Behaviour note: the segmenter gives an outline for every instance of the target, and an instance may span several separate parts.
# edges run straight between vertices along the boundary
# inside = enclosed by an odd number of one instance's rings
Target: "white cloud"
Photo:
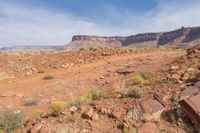
[[[78,18],[70,14],[66,13],[61,13],[44,9],[27,7],[23,6],[17,5],[0,4],[0,46],[15,45],[54,45],[65,44],[70,41],[72,36],[75,34],[105,34],[109,32],[106,29],[95,23],[91,21]]]
[[[164,1],[160,2],[155,8],[144,13],[138,13],[134,14],[134,12],[128,12],[128,15],[127,15],[123,17],[124,21],[123,25],[122,26],[124,30],[123,34],[130,34],[142,32],[156,32],[172,30],[179,28],[183,26],[187,27],[188,26],[200,26],[200,13],[199,15],[200,9],[200,1],[192,0],[189,1],[185,0],[180,0],[182,1],[177,0],[171,1],[169,0],[168,2]],[[121,16],[123,13],[122,11]]]
[[[170,1],[167,2],[165,1],[160,2],[156,7],[152,9],[147,12],[140,13],[127,10],[123,10],[112,7],[103,8],[104,12],[108,12],[106,17],[107,19],[102,18],[98,18],[98,21],[87,18],[81,18],[69,13],[63,12],[59,12],[39,7],[29,7],[24,5],[8,3],[4,3],[0,2],[0,46],[17,45],[56,45],[65,44],[70,41],[72,36],[76,34],[103,35],[129,35],[138,33],[143,32],[148,32],[165,31],[172,30],[178,28],[182,26],[200,26],[200,2],[194,0],[188,1],[184,4],[184,0],[178,3],[178,0],[174,0],[174,2]]]

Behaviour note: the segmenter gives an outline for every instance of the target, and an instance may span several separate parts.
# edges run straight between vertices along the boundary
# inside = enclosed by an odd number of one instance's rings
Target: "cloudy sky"
[[[71,41],[71,37],[76,34],[99,35],[130,35],[145,32],[150,32],[174,30],[183,26],[200,26],[200,0],[0,0],[0,46],[23,45],[61,45],[66,44]]]

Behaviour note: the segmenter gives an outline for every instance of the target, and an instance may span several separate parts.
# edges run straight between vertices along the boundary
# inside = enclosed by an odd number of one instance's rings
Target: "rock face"
[[[179,103],[180,105],[183,109],[188,115],[190,117],[193,119],[195,119],[198,125],[200,125],[199,122],[200,124],[200,112],[199,114],[200,110],[200,104],[199,102],[200,98],[200,94],[199,94],[195,96],[193,96],[185,100],[180,101]]]
[[[116,36],[112,37],[108,37],[98,36],[88,36],[76,35],[78,36],[74,36],[72,39],[72,41],[80,40],[91,41],[108,42],[111,41],[121,41],[125,39],[125,37]]]
[[[116,36],[112,37],[95,36],[78,35],[77,35],[72,38],[72,42],[71,43],[67,45],[67,49],[74,50],[76,50],[82,48],[86,49],[90,48],[105,47],[121,47],[122,45],[121,41],[125,40],[125,37]]]
[[[156,46],[157,43],[160,35],[160,33],[145,33],[143,34],[139,34],[126,37],[125,40],[122,41],[122,46],[131,46],[129,45],[138,46]]]
[[[98,36],[77,35],[72,38],[72,42],[67,45],[67,49],[71,49],[73,50],[83,48],[89,48],[94,47],[92,48],[99,47],[161,47],[159,46],[166,47],[180,47],[190,45],[196,45],[200,40],[200,27],[182,27],[180,29],[168,32],[150,33],[146,33],[128,36],[127,37],[117,36],[110,37]]]

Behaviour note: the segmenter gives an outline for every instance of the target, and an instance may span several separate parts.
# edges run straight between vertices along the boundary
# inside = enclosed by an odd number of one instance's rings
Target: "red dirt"
[[[27,78],[17,78],[6,80],[0,81],[0,93],[9,92],[13,93],[17,96],[0,97],[1,101],[1,106],[11,105],[21,107],[25,110],[32,112],[33,108],[44,108],[48,107],[48,102],[56,100],[63,100],[70,101],[70,95],[77,97],[81,96],[85,93],[92,89],[96,86],[103,89],[112,87],[114,83],[124,80],[129,79],[136,73],[141,70],[146,69],[153,71],[157,71],[162,68],[167,64],[171,62],[181,56],[183,52],[179,50],[165,50],[157,51],[159,50],[147,51],[140,52],[133,52],[107,56],[102,59],[98,59],[90,63],[82,64],[78,63],[68,68],[63,68],[54,70],[52,69],[47,72],[43,73],[37,73]],[[41,106],[27,107],[29,108],[23,106],[23,100],[26,96],[28,98],[33,97],[39,100]],[[117,74],[117,70],[125,67],[133,68],[135,72],[127,75],[123,75]],[[51,80],[43,80],[44,75],[52,75],[54,78]],[[36,55],[31,55],[29,62],[34,63],[33,60]],[[51,59],[52,54],[48,59]]]
[[[100,49],[102,50],[92,51],[67,52],[55,53],[29,54],[25,54],[20,56],[12,55],[8,57],[0,54],[0,60],[3,60],[0,63],[1,72],[5,72],[5,74],[12,74],[14,78],[4,80],[0,81],[0,95],[8,95],[4,97],[0,96],[0,107],[11,106],[18,107],[24,111],[27,117],[32,117],[35,109],[39,109],[45,112],[50,112],[49,103],[56,100],[67,101],[68,104],[74,99],[82,96],[88,92],[96,87],[100,88],[105,92],[111,90],[115,84],[124,80],[130,80],[131,77],[137,73],[142,70],[154,71],[155,72],[160,70],[186,53],[182,50],[170,49],[163,49],[154,50],[156,49],[136,50],[129,50],[131,51],[116,49]],[[39,104],[34,106],[30,106],[28,107],[23,105],[25,98],[34,98],[38,100]],[[27,65],[28,70],[33,70],[28,68],[34,68],[35,71],[29,75],[24,75],[23,70],[16,68],[20,68]],[[123,75],[118,73],[117,71],[123,69],[130,69],[135,72]],[[47,75],[53,76],[53,79],[47,80],[42,79]],[[61,68],[62,65],[70,64],[72,63],[74,64],[66,67],[68,68]],[[109,130],[110,126],[106,127],[106,123],[105,124],[103,120],[101,126],[103,125]],[[44,73],[36,73],[41,67]],[[110,122],[113,123],[117,123],[111,119]],[[105,122],[109,120],[105,118]],[[104,119],[103,115],[101,119]]]

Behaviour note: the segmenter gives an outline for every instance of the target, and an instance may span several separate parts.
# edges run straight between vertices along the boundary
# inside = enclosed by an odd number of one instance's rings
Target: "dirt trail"
[[[158,70],[162,68],[167,64],[184,54],[185,53],[181,51],[157,51],[138,53],[132,53],[121,55],[117,55],[109,56],[91,63],[85,64],[78,64],[65,68],[51,71],[47,73],[37,74],[31,77],[26,79],[22,79],[5,81],[0,81],[0,90],[1,94],[8,93],[6,97],[0,97],[0,105],[13,105],[21,107],[23,109],[31,110],[34,108],[47,108],[50,101],[57,100],[71,100],[71,97],[77,97],[82,95],[95,87],[98,87],[103,89],[112,87],[114,83],[124,80],[129,79],[136,73],[141,70],[146,69],[153,71]],[[23,99],[31,97],[37,98],[39,102],[39,106],[29,107],[27,108],[23,106]],[[117,73],[117,70],[122,69],[127,69],[127,68],[135,70],[132,74],[123,75]],[[44,75],[52,75],[54,78],[51,80],[43,80]]]

